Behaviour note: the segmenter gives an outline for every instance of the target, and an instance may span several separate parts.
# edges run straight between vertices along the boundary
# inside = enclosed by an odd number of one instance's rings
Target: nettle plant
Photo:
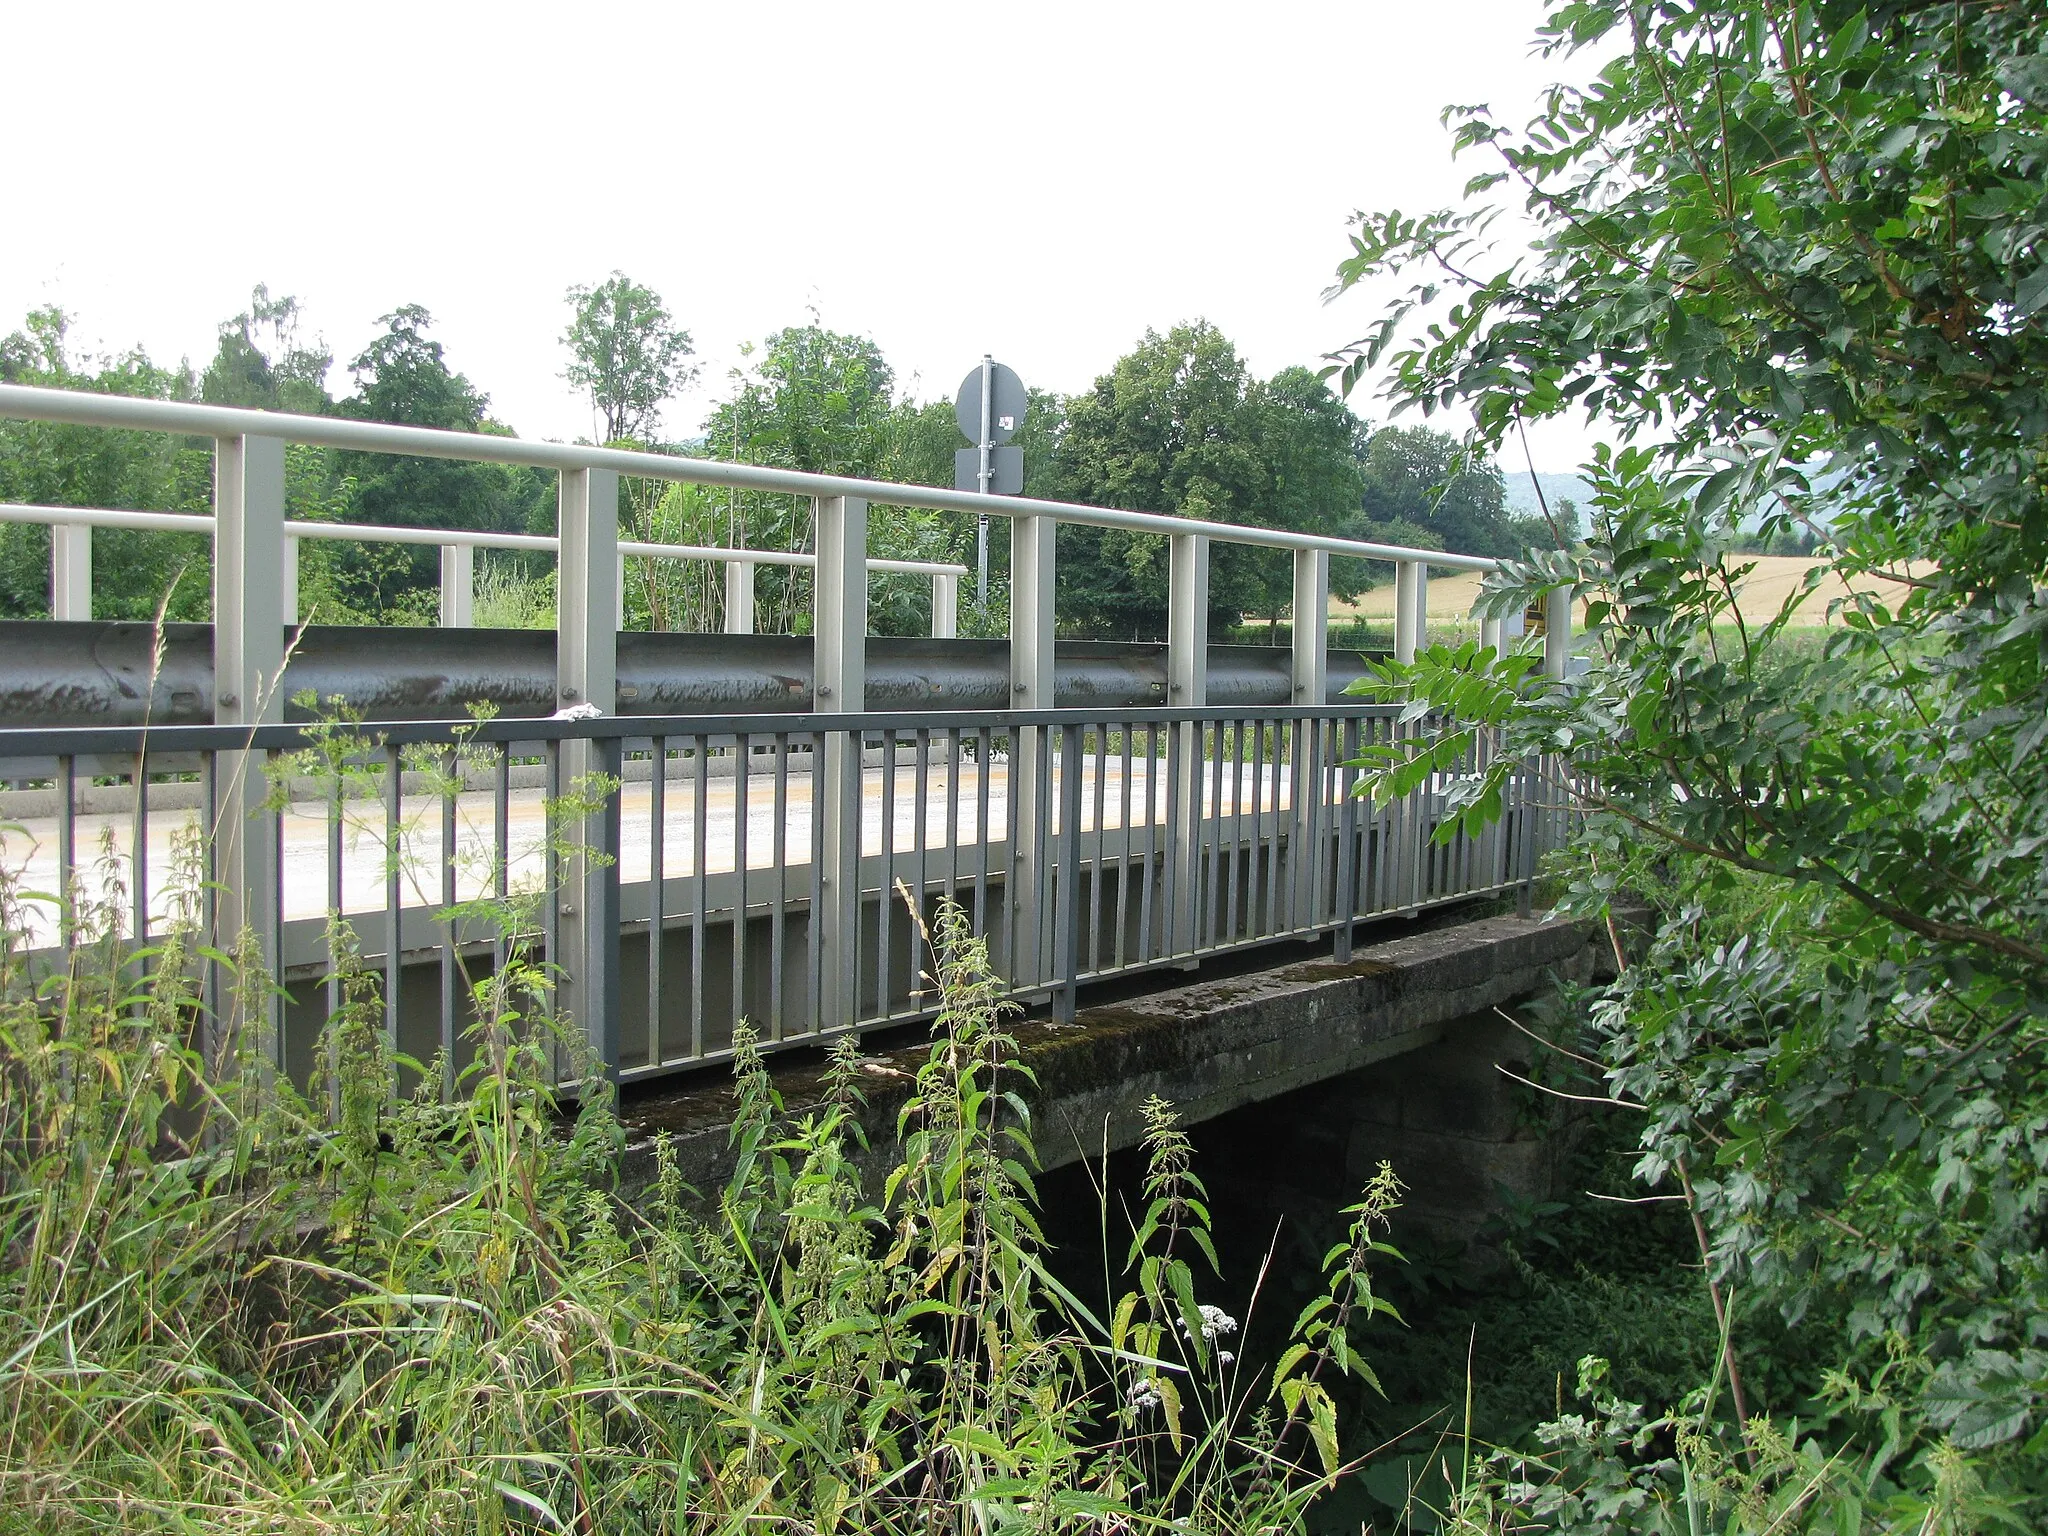
[[[1557,88],[1524,130],[1477,110],[1453,112],[1459,148],[1488,158],[1464,211],[1362,218],[1339,286],[1402,270],[1421,280],[1373,334],[1336,362],[1349,381],[1381,368],[1399,404],[1469,409],[1487,447],[1548,416],[1580,412],[1619,445],[1594,456],[1592,530],[1582,547],[1508,563],[1482,600],[1496,614],[1568,585],[1588,600],[1579,674],[1561,683],[1475,647],[1434,649],[1372,682],[1423,723],[1412,743],[1370,765],[1381,795],[1446,772],[1472,729],[1498,725],[1514,753],[1551,762],[1545,797],[1578,812],[1576,845],[1560,863],[1573,909],[1598,912],[1623,888],[1654,899],[1656,939],[1589,1014],[1611,1094],[1642,1117],[1642,1178],[1689,1184],[1719,1285],[1831,1335],[1836,1366],[1811,1400],[1747,1405],[1884,1464],[1884,1518],[1917,1524],[1968,1480],[2016,1520],[2040,1518],[2048,1463],[2048,781],[2040,751],[2048,732],[2048,349],[2048,14],[2026,5],[1583,2],[1553,7],[1541,44],[1606,60],[1584,88]],[[1822,538],[1821,563],[1777,615],[1756,623],[1735,600],[1747,564],[1730,546],[1797,527]],[[1487,204],[1514,194],[1541,236],[1521,252],[1490,244]],[[1463,823],[1497,814],[1504,766],[1448,789]],[[1827,603],[1828,626],[1814,642],[1790,631],[1795,610]],[[1856,584],[1847,597],[1817,593],[1830,572]],[[1722,1426],[1760,1457],[1760,1428]],[[1785,1521],[1820,1518],[1817,1492]]]
[[[1276,1370],[1242,1370],[1227,1347],[1238,1322],[1199,1298],[1214,1257],[1207,1212],[1170,1105],[1148,1106],[1149,1205],[1128,1257],[1129,1292],[1092,1309],[1048,1271],[1035,1214],[1028,1089],[984,944],[949,904],[926,937],[942,1011],[880,1185],[863,1176],[862,1059],[850,1037],[834,1044],[823,1104],[787,1115],[750,1029],[737,1031],[731,1173],[722,1190],[687,1190],[670,1143],[656,1143],[651,1187],[621,1198],[622,1132],[610,1093],[560,1017],[532,912],[576,849],[550,845],[539,881],[462,908],[495,924],[494,963],[469,976],[472,1022],[455,1061],[408,1062],[385,1035],[382,987],[345,916],[332,915],[334,1007],[304,1088],[277,1074],[266,1021],[277,990],[250,942],[225,955],[202,945],[198,834],[183,839],[183,889],[148,949],[122,937],[124,863],[110,843],[61,959],[32,947],[34,894],[0,864],[0,1497],[38,1530],[689,1531],[1297,1531],[1346,1461],[1326,1382],[1363,1370],[1348,1325],[1376,1309],[1369,1268],[1398,1189],[1383,1170]],[[310,787],[346,808],[378,804],[383,743],[338,714],[278,769],[277,794]],[[460,788],[466,744],[407,759],[431,799]],[[615,784],[579,783],[552,820],[567,827]],[[200,964],[228,968],[225,1011],[207,1016]],[[354,834],[385,835],[374,814]]]

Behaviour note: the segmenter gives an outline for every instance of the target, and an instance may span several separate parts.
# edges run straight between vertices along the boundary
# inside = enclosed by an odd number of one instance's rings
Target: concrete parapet
[[[1453,1061],[1476,1043],[1453,1024],[1540,990],[1550,975],[1588,976],[1606,939],[1589,923],[1501,915],[1360,947],[1348,963],[1314,960],[1192,985],[1081,1012],[1070,1024],[1027,1019],[1016,1027],[1022,1060],[1038,1077],[1030,1092],[1035,1145],[1047,1169],[1134,1145],[1142,1134],[1141,1105],[1154,1094],[1173,1102],[1188,1125],[1338,1078],[1393,1057],[1444,1044]],[[685,1179],[706,1194],[722,1184],[729,1170],[730,1083],[696,1080],[676,1090],[638,1097],[626,1106],[629,1185],[651,1176],[653,1135],[671,1134]],[[1344,1117],[1366,1132],[1361,1148],[1390,1125],[1418,1136],[1464,1137],[1474,1145],[1495,1146],[1504,1109],[1492,1057],[1482,1050],[1453,1072],[1425,1074],[1412,1099],[1392,1103],[1371,1084]],[[927,1050],[917,1042],[867,1056],[868,1100],[863,1117],[878,1162],[893,1155],[896,1120]],[[818,1103],[823,1075],[815,1062],[770,1064],[790,1113]],[[1352,1160],[1350,1126],[1326,1125],[1342,1142],[1339,1159]]]

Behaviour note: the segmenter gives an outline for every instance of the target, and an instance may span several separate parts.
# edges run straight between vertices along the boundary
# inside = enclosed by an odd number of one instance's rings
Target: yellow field
[[[1744,622],[1764,622],[1776,616],[1785,599],[1799,589],[1810,567],[1825,563],[1805,557],[1769,556],[1741,556],[1736,562],[1755,566],[1737,592]],[[1432,621],[1446,624],[1468,622],[1480,581],[1478,574],[1466,573],[1447,577],[1433,577],[1428,584],[1428,611]],[[1332,621],[1347,622],[1357,619],[1376,625],[1392,625],[1395,587],[1388,583],[1364,593],[1355,605],[1333,600],[1330,609]],[[1830,601],[1847,595],[1849,588],[1839,577],[1829,575],[1802,606],[1794,622],[1805,625],[1825,625]],[[1874,579],[1864,584],[1888,604],[1896,606],[1909,590],[1903,583]]]

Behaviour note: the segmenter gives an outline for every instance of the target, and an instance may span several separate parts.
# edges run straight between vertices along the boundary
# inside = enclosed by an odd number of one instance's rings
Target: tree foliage
[[[601,442],[652,443],[658,438],[661,406],[696,377],[691,333],[677,326],[658,294],[616,271],[599,284],[574,286],[567,294],[573,317],[562,339],[573,358],[563,377],[589,395]]]
[[[1252,377],[1228,340],[1214,325],[1202,320],[1147,335],[1089,390],[1067,402],[1057,448],[1057,479],[1067,500],[1299,531],[1334,531],[1358,509],[1359,483],[1351,446],[1357,423],[1341,400],[1300,369],[1265,383]],[[1168,599],[1166,541],[1159,536],[1067,525],[1058,533],[1061,623],[1109,638],[1157,638],[1164,634]],[[1218,544],[1211,552],[1210,626],[1225,629],[1245,613],[1277,617],[1291,597],[1291,566],[1281,552]]]
[[[1665,919],[1647,961],[1631,967],[1591,1018],[1614,1095],[1647,1107],[1640,1173],[1653,1182],[1689,1180],[1722,1282],[1834,1333],[1839,1367],[1812,1431],[1896,1465],[1897,1507],[1870,1513],[1911,1526],[1966,1480],[1984,1509],[2038,1521],[2048,1457],[2048,784],[2039,753],[2048,729],[2048,374],[2048,18],[2032,6],[1578,0],[1551,10],[1546,45],[1613,55],[1588,88],[1553,90],[1536,122],[1516,132],[1479,110],[1454,114],[1460,146],[1492,156],[1468,210],[1365,218],[1339,282],[1413,269],[1421,282],[1340,364],[1349,379],[1383,366],[1403,404],[1470,409],[1488,445],[1530,420],[1582,410],[1630,446],[1598,453],[1591,534],[1583,546],[1514,563],[1492,589],[1497,610],[1567,583],[1590,595],[1584,677],[1524,684],[1504,718],[1514,745],[1559,764],[1550,786],[1583,813],[1574,899],[1597,906],[1624,882],[1656,895]],[[1785,625],[1822,573],[1771,622],[1749,622],[1734,603],[1738,542],[1814,530],[1834,571],[1899,579],[1905,599],[1843,598],[1823,645],[1795,647]],[[1382,686],[1450,715],[1492,658],[1472,651],[1430,653]],[[1520,196],[1542,239],[1520,255],[1490,245],[1485,200],[1507,189]],[[1468,809],[1499,788],[1481,779],[1453,791]]]

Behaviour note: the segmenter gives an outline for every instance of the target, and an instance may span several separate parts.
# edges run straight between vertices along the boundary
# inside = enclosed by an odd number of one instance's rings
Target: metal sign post
[[[1023,483],[1022,448],[1005,445],[1023,423],[1027,402],[1024,386],[1016,373],[985,355],[978,367],[963,380],[956,396],[956,422],[962,434],[976,446],[955,452],[955,489],[1002,495],[1021,495]],[[989,599],[988,550],[988,518],[985,513],[978,518],[976,558],[977,602],[985,614]]]

